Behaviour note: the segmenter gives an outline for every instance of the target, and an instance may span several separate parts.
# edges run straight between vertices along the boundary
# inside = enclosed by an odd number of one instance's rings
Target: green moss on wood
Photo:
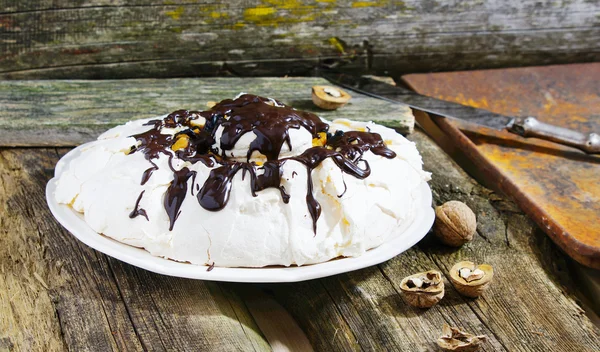
[[[213,78],[201,79],[74,81],[0,81],[0,145],[47,145],[52,142],[61,145],[74,145],[90,140],[106,129],[133,119],[146,118],[166,114],[178,109],[206,109],[206,103],[232,97],[243,91],[255,94],[274,97],[297,108],[314,112],[327,119],[346,118],[358,120],[374,120],[407,133],[412,129],[413,123],[411,116],[406,114],[399,105],[353,93],[353,99],[345,108],[334,111],[324,111],[315,107],[311,100],[311,86],[328,83],[320,78]],[[47,131],[32,138],[30,134],[18,131],[30,131],[32,126]]]

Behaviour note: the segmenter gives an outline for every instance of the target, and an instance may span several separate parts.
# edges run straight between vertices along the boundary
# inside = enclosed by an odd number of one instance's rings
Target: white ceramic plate
[[[417,215],[412,224],[403,232],[392,237],[386,242],[378,247],[368,251],[360,257],[335,259],[324,263],[303,266],[254,268],[228,268],[216,267],[207,272],[207,266],[202,266],[177,262],[153,256],[145,250],[127,245],[98,234],[87,225],[82,215],[65,205],[57,203],[54,196],[56,181],[56,177],[48,182],[46,189],[46,196],[49,208],[56,219],[77,238],[87,245],[114,258],[147,270],[166,275],[196,279],[219,281],[267,283],[280,282],[294,282],[325,277],[355,270],[375,265],[388,260],[408,249],[417,243],[427,234],[433,223],[435,215],[431,206],[432,198],[431,191],[427,183],[423,182],[420,187],[421,197],[421,204],[418,204]],[[70,152],[61,159],[56,167],[55,175],[59,175],[66,164],[80,153],[83,145]]]

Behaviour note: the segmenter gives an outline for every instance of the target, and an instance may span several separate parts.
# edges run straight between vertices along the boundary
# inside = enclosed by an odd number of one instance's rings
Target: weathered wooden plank
[[[417,140],[429,167],[436,166],[438,177],[432,184],[436,199],[463,198],[479,213],[481,237],[460,251],[453,252],[430,241],[399,256],[384,265],[325,279],[293,284],[264,286],[295,318],[316,350],[391,349],[411,351],[432,349],[442,323],[449,322],[479,333],[487,333],[491,339],[485,350],[593,350],[598,348],[598,331],[582,313],[565,289],[572,290],[576,287],[572,281],[556,275],[557,269],[548,263],[560,258],[551,242],[538,243],[546,237],[530,232],[534,226],[500,197],[493,197],[491,202],[507,213],[501,214],[490,205],[489,195],[462,174],[435,148],[425,146],[431,142],[419,132],[411,136]],[[77,242],[54,222],[45,208],[41,191],[57,157],[42,150],[15,149],[2,151],[2,178],[13,196],[6,206],[10,211],[1,217],[9,238],[30,257],[19,256],[13,246],[10,253],[26,267],[37,265],[56,265],[58,274],[39,274],[41,279],[30,279],[32,284],[51,289],[50,313],[57,309],[58,316],[40,316],[35,322],[27,321],[17,327],[49,331],[41,325],[53,321],[61,327],[67,346],[78,350],[95,346],[99,349],[135,349],[140,347],[161,350],[171,345],[180,348],[252,349],[265,344],[259,340],[255,343],[238,338],[252,335],[261,336],[245,308],[237,302],[238,311],[231,306],[231,298],[219,295],[219,284],[165,277],[137,269],[99,254]],[[497,267],[497,276],[491,291],[478,301],[465,301],[448,285],[446,297],[440,305],[426,311],[410,308],[396,292],[401,277],[413,272],[437,267],[445,271],[460,257],[483,259]],[[12,231],[18,221],[27,222],[22,233],[34,232],[43,235],[42,242],[47,249],[37,247],[40,240],[30,241]],[[6,266],[8,259],[2,256],[3,278],[20,270],[21,266]],[[509,247],[505,243],[503,220],[521,218],[509,221]],[[240,309],[247,317],[243,327],[238,322]],[[236,297],[235,289],[244,290],[243,285],[226,287]],[[20,307],[26,317],[36,306]],[[24,346],[10,335],[13,346]]]
[[[493,330],[495,336],[506,349],[543,351],[554,350],[598,350],[599,330],[587,319],[583,318],[584,313],[576,302],[572,288],[579,286],[572,275],[566,275],[568,258],[554,246],[544,233],[511,202],[471,181],[466,175],[452,164],[439,160],[440,149],[435,147],[421,149],[426,168],[439,170],[434,175],[431,184],[437,205],[449,200],[462,200],[476,212],[478,220],[478,235],[475,240],[459,250],[453,251],[435,241],[421,242],[420,247],[446,274],[455,263],[464,259],[480,263],[490,263],[494,268],[494,283],[482,299],[465,301],[485,326]],[[418,142],[424,138],[421,134],[414,134],[413,138],[420,145],[429,145]],[[558,304],[553,308],[548,308],[548,301]],[[568,314],[570,321],[564,320]]]
[[[146,0],[122,1],[91,0],[76,4],[66,1],[3,1],[0,12],[0,77],[17,79],[46,78],[127,78],[197,76],[228,72],[246,76],[251,75],[309,74],[316,65],[345,66],[348,70],[395,74],[409,72],[593,61],[600,57],[599,6],[593,1],[529,1],[457,0],[440,2],[412,0],[396,1],[385,0],[363,1],[352,0],[234,1],[216,3],[209,1],[171,1],[158,4]]]
[[[322,280],[311,280],[308,281],[290,284],[265,285],[265,290],[272,293],[276,300],[291,314],[302,329],[316,351],[361,351],[359,337],[348,323],[347,318],[339,308],[334,299],[323,286]]]
[[[0,316],[16,319],[1,328],[3,337],[18,350],[57,350],[65,347],[77,350],[84,350],[94,347],[99,350],[140,349],[123,304],[120,300],[114,299],[118,294],[106,270],[105,258],[99,258],[95,252],[75,241],[55,224],[45,204],[44,189],[45,180],[51,177],[54,164],[58,157],[53,149],[27,151],[5,150],[0,153],[2,164],[0,171],[3,186],[1,192],[3,212],[0,216],[4,233],[2,249],[5,253],[0,260],[3,269],[2,278],[16,280],[18,284],[1,289],[10,299],[2,303],[12,302],[12,309],[3,310]],[[29,307],[27,297],[36,297]],[[55,331],[55,336],[47,335]]]
[[[23,214],[31,214],[31,210],[25,203],[23,198],[15,198],[15,194],[21,183],[19,177],[21,165],[5,158],[3,154],[0,154],[0,227],[1,234],[0,245],[0,350],[59,350],[65,347],[58,316],[53,303],[53,298],[47,289],[47,277],[54,277],[54,281],[62,280],[60,273],[61,263],[48,263],[43,259],[47,246],[42,241],[45,236],[37,230],[34,219],[28,220]],[[21,192],[28,191],[21,188]]]
[[[414,248],[379,266],[299,285],[273,285],[269,287],[283,306],[290,310],[314,345],[329,350],[349,350],[347,346],[330,343],[329,337],[340,325],[340,333],[349,330],[353,334],[344,336],[364,350],[384,350],[423,351],[436,350],[435,342],[444,323],[461,326],[477,334],[487,334],[491,339],[482,350],[497,351],[507,350],[528,351],[593,351],[599,349],[600,333],[578,305],[574,294],[578,286],[567,265],[568,259],[547,238],[512,202],[478,185],[463,172],[436,146],[418,130],[409,137],[417,143],[425,161],[425,168],[434,171],[431,186],[436,204],[452,199],[459,199],[469,204],[478,216],[478,235],[473,242],[460,249],[451,249],[442,245],[430,235]],[[495,277],[491,289],[480,299],[464,299],[446,280],[446,295],[438,305],[428,310],[417,309],[409,306],[398,294],[400,280],[409,274],[432,269],[439,270],[446,275],[452,265],[462,260],[491,263],[495,269]],[[320,321],[331,320],[331,310],[325,311],[315,298],[323,301],[323,296],[332,300],[344,323],[334,322],[335,328],[319,325]]]
[[[268,341],[273,352],[282,352],[295,351],[312,352],[313,350],[311,343],[295,321],[286,310],[273,299],[265,290],[261,290],[259,285],[245,284],[230,284],[221,285],[230,289],[231,292],[235,291],[240,295],[260,330]]]
[[[5,346],[10,350],[61,350],[66,348],[74,351],[145,350],[205,350],[208,346],[215,350],[269,350],[269,347],[240,300],[233,293],[225,294],[217,284],[166,277],[143,271],[109,258],[80,243],[55,222],[46,206],[44,190],[47,180],[52,177],[54,165],[60,156],[53,149],[10,149],[0,151],[0,203],[3,210],[0,214],[3,235],[0,249],[0,348]]]
[[[435,339],[444,323],[463,326],[467,329],[492,336],[489,343],[483,350],[503,351],[502,345],[493,337],[493,332],[482,324],[479,320],[459,299],[456,305],[448,306],[448,300],[435,309],[423,310],[409,306],[399,294],[399,282],[405,276],[421,271],[423,267],[436,268],[435,264],[420,251],[414,249],[401,257],[396,263],[402,268],[394,273],[401,275],[389,277],[387,273],[376,267],[348,274],[346,278],[335,277],[326,281],[326,287],[355,332],[363,350],[385,350],[424,351],[436,349]]]
[[[233,97],[241,92],[245,92],[274,97],[299,109],[312,111],[327,119],[344,118],[381,122],[404,133],[412,131],[414,124],[414,117],[408,107],[352,93],[353,98],[344,108],[334,111],[326,111],[318,108],[311,102],[311,86],[328,82],[321,78],[248,78],[212,78],[208,79],[178,79],[158,80],[154,79],[106,81],[8,81],[0,82],[0,146],[70,146],[93,140],[106,129],[133,119],[144,118],[166,114],[179,109],[207,109],[206,103]]]
[[[223,292],[220,284],[209,282],[169,277],[152,273],[112,259],[111,266],[115,272],[116,281],[120,285],[123,300],[126,304],[137,333],[146,349],[154,351],[166,350],[189,351],[251,351],[255,350],[262,351],[270,349],[253,320],[244,319],[247,325],[242,325],[232,304]],[[246,310],[245,315],[250,316]]]

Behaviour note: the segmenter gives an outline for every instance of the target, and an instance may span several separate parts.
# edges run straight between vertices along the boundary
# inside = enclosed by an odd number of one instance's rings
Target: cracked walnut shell
[[[427,308],[431,307],[440,301],[444,295],[444,283],[440,272],[436,271],[427,271],[409,276],[403,279],[400,284],[400,288],[403,294],[410,305],[421,308]]]
[[[449,201],[435,208],[436,217],[433,229],[435,234],[444,244],[455,247],[458,247],[472,240],[477,226],[476,217],[472,210],[465,204],[459,201]]]
[[[454,286],[461,295],[473,298],[479,297],[489,286],[493,278],[493,267],[487,264],[482,264],[476,267],[474,263],[469,261],[463,261],[454,265],[449,272],[450,280]]]
[[[449,351],[472,352],[478,350],[481,344],[487,340],[487,335],[482,335],[476,336],[463,331],[455,327],[451,327],[447,324],[444,324],[441,337],[437,341],[438,346],[445,351]]]
[[[351,97],[349,94],[338,88],[330,86],[312,86],[312,100],[314,104],[321,108],[325,110],[334,110],[339,108],[345,105],[349,101]]]

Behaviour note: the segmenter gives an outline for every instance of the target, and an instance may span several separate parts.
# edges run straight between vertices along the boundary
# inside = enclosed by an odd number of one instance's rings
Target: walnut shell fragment
[[[400,284],[401,291],[410,305],[421,308],[427,308],[431,307],[440,301],[444,295],[444,283],[440,272],[436,271],[428,271],[426,272],[418,273],[404,278]]]
[[[450,271],[450,280],[454,286],[461,295],[473,298],[479,297],[489,286],[493,278],[493,267],[487,264],[482,264],[476,267],[474,263],[469,261],[462,261],[453,266]]]
[[[445,351],[449,351],[470,352],[478,350],[481,344],[487,341],[487,335],[482,335],[476,336],[463,331],[455,327],[451,327],[447,324],[444,324],[441,337],[437,341],[438,346]]]
[[[455,247],[458,247],[472,240],[476,230],[477,224],[476,217],[472,210],[465,204],[459,201],[449,201],[435,208],[436,217],[433,229],[435,234],[444,244]]]
[[[334,110],[339,108],[345,105],[351,98],[349,94],[342,90],[338,88],[330,86],[312,86],[312,100],[315,105],[322,109],[329,110]]]

